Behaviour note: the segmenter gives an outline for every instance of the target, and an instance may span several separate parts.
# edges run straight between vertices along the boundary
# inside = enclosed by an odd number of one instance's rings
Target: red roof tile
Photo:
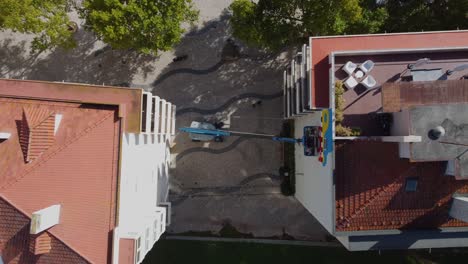
[[[314,107],[329,107],[329,66],[328,57],[332,52],[339,51],[376,50],[393,49],[411,49],[434,48],[466,47],[468,43],[468,31],[448,31],[446,32],[421,32],[397,34],[384,34],[368,35],[315,37],[310,38],[311,56],[311,72],[312,78],[311,93]]]
[[[12,237],[21,237],[21,243],[10,246],[1,254],[20,263],[80,263],[88,261],[96,263],[107,263],[111,245],[109,235],[115,226],[116,196],[120,126],[120,121],[117,117],[119,109],[115,106],[96,105],[7,98],[0,98],[0,125],[3,131],[11,132],[11,138],[0,143],[0,156],[5,157],[0,160],[0,195],[26,215],[13,214],[7,217],[1,212],[0,217],[0,240],[7,240]],[[27,226],[32,213],[54,204],[61,204],[60,223],[46,231],[52,235],[51,252],[34,257],[29,251],[29,230]],[[32,133],[32,146],[29,151],[36,159],[30,163],[25,163],[20,145],[21,123],[24,109],[33,107],[38,109],[45,108],[47,113],[63,114],[63,118],[54,139],[47,148],[43,148],[43,143],[53,130],[52,122],[48,120],[53,114],[41,122],[40,120],[49,114],[31,114],[27,124],[36,124],[35,129],[44,125],[45,129],[38,130],[38,138]],[[83,257],[76,257],[79,253]],[[71,253],[72,258],[67,259]]]
[[[45,253],[50,253],[51,247],[51,243],[52,239],[48,232],[42,232],[42,233],[35,235],[30,235],[29,240],[29,250],[32,254],[36,255],[47,254]]]
[[[37,158],[49,148],[54,142],[55,114],[51,112],[45,107],[28,107],[23,109],[23,117],[20,134],[20,142],[26,162],[30,162]]]
[[[29,233],[29,229],[30,219],[22,213],[9,204],[4,199],[0,198],[0,254],[5,264],[6,263],[14,263],[29,264],[33,263],[56,264],[68,263],[72,264],[85,263],[89,263],[86,260],[69,248],[62,242],[49,234],[50,242],[50,251],[46,254],[35,255],[30,252],[29,248],[31,236]],[[44,234],[48,234],[46,231]]]
[[[453,177],[444,175],[444,162],[425,162],[411,163],[406,159],[399,159],[398,143],[362,142],[336,142],[336,231],[345,231],[400,229],[430,229],[444,227],[453,227],[468,226],[468,223],[449,218],[450,199],[454,193],[468,193],[468,183],[464,181],[458,181]],[[417,191],[413,192],[405,192],[405,185],[407,177],[418,177]]]
[[[133,264],[135,259],[135,240],[133,239],[120,239],[119,246],[119,263],[122,264]]]

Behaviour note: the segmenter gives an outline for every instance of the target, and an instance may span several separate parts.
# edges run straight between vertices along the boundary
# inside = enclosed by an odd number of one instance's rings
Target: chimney
[[[30,234],[37,234],[50,228],[59,223],[61,205],[53,205],[47,208],[34,212],[32,215],[31,219],[31,223]]]
[[[453,200],[451,208],[449,214],[452,217],[461,221],[466,222],[468,223],[468,197],[459,196],[457,197],[453,197]]]

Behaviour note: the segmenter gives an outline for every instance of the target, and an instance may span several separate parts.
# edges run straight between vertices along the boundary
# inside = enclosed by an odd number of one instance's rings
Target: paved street
[[[258,133],[279,134],[282,122],[282,101],[281,94],[282,72],[289,58],[287,52],[273,55],[244,47],[241,43],[236,42],[240,50],[240,58],[232,61],[226,59],[222,51],[231,36],[227,18],[223,11],[230,1],[202,0],[195,2],[200,11],[200,26],[186,34],[182,41],[173,51],[161,53],[158,57],[139,55],[130,51],[116,51],[108,48],[91,34],[80,29],[77,33],[78,47],[71,51],[54,51],[35,56],[29,54],[30,36],[8,32],[0,32],[0,78],[30,79],[141,87],[177,105],[177,127],[188,126],[192,120],[204,121],[224,121],[226,129]],[[173,203],[172,224],[167,231],[176,234],[191,231],[209,231],[216,233],[229,221],[239,232],[252,234],[256,237],[277,237],[287,235],[306,240],[325,240],[326,232],[311,215],[293,198],[280,194],[278,170],[282,162],[282,149],[280,143],[253,137],[229,137],[223,143],[191,142],[187,135],[178,132],[173,150],[173,162],[171,172],[171,191],[170,198]],[[174,56],[188,55],[187,60],[172,62]],[[261,99],[261,104],[253,108],[252,103]]]

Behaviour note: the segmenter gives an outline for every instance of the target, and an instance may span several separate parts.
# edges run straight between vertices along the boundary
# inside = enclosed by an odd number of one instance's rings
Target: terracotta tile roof
[[[26,162],[30,162],[37,158],[49,148],[54,142],[55,113],[51,112],[45,107],[28,107],[23,109],[23,119],[21,120],[20,135],[20,142]]]
[[[112,246],[108,236],[115,226],[116,193],[120,131],[120,121],[117,106],[20,99],[0,97],[0,126],[2,130],[11,133],[11,138],[0,143],[0,156],[5,158],[0,159],[0,198],[5,199],[24,215],[20,215],[10,208],[9,214],[0,213],[0,240],[6,243],[13,237],[18,237],[19,241],[0,251],[5,261],[5,256],[17,263],[106,263]],[[33,212],[54,204],[61,204],[60,223],[46,231],[52,236],[50,253],[34,256],[29,249],[29,218]],[[20,143],[21,127],[24,114],[29,125],[35,129],[45,126],[38,131],[39,138],[35,137],[33,131],[31,139],[33,144],[28,151],[35,157],[33,162],[25,163]],[[42,143],[54,132],[49,113],[62,114],[63,118],[54,138],[45,149]],[[23,109],[37,109],[32,111],[24,113]]]
[[[50,240],[50,251],[46,254],[34,255],[29,249],[31,242],[31,236],[29,233],[29,227],[30,219],[22,213],[9,204],[4,199],[0,198],[0,254],[5,264],[6,263],[14,263],[29,264],[33,263],[56,264],[69,263],[73,264],[88,263],[86,260],[69,248],[62,242],[46,232],[45,232]]]
[[[29,240],[29,252],[35,255],[39,255],[43,254],[50,253],[51,247],[52,238],[49,234],[48,232],[42,232],[42,233],[35,235],[30,235]]]
[[[394,143],[372,142],[336,142],[336,231],[343,231],[406,229],[431,229],[443,227],[467,227],[468,223],[449,218],[450,199],[454,193],[468,193],[468,183],[464,181],[459,181],[452,177],[444,175],[445,166],[443,162],[424,162],[412,163],[407,160],[399,158],[398,144]],[[418,181],[416,192],[405,192],[406,179],[410,177],[417,177]]]
[[[468,31],[459,30],[461,31],[431,32],[423,32],[388,34],[335,36],[325,37],[314,37],[310,38],[311,56],[311,72],[312,78],[311,93],[314,107],[329,107],[329,66],[328,56],[335,51],[353,51],[396,49],[412,49],[435,48],[466,47],[468,36]]]
[[[120,239],[119,246],[119,264],[133,264],[135,259],[135,240],[133,239]]]

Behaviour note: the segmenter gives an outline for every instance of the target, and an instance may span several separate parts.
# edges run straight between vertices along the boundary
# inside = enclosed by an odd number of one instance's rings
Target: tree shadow
[[[52,51],[39,54],[29,54],[26,41],[24,41],[14,44],[12,39],[6,39],[2,41],[0,55],[7,54],[7,56],[0,56],[2,64],[1,73],[2,77],[21,79],[19,78],[27,79],[49,81],[60,81],[103,85],[101,84],[123,86],[129,86],[134,75],[139,73],[144,75],[154,70],[150,63],[156,57],[148,55],[143,55],[131,50],[114,50],[108,47],[98,48],[102,45],[91,32],[80,29],[74,34],[77,44],[76,48],[69,50],[65,50],[58,48]]]
[[[225,10],[219,18],[209,21],[195,31],[190,32],[183,37],[180,43],[174,50],[175,56],[187,58],[185,60],[175,61],[166,66],[158,77],[151,85],[154,93],[176,104],[179,110],[184,108],[215,109],[236,96],[245,93],[264,94],[268,95],[277,93],[281,91],[282,73],[288,60],[279,56],[281,52],[272,54],[258,49],[248,47],[231,36],[227,11]],[[234,44],[237,50],[231,50]]]
[[[27,42],[23,40],[17,43],[14,42],[13,39],[4,39],[0,41],[0,76],[10,78],[22,78],[25,71],[30,65],[37,57],[37,55],[31,56],[26,56],[29,54],[28,50],[29,48]]]

